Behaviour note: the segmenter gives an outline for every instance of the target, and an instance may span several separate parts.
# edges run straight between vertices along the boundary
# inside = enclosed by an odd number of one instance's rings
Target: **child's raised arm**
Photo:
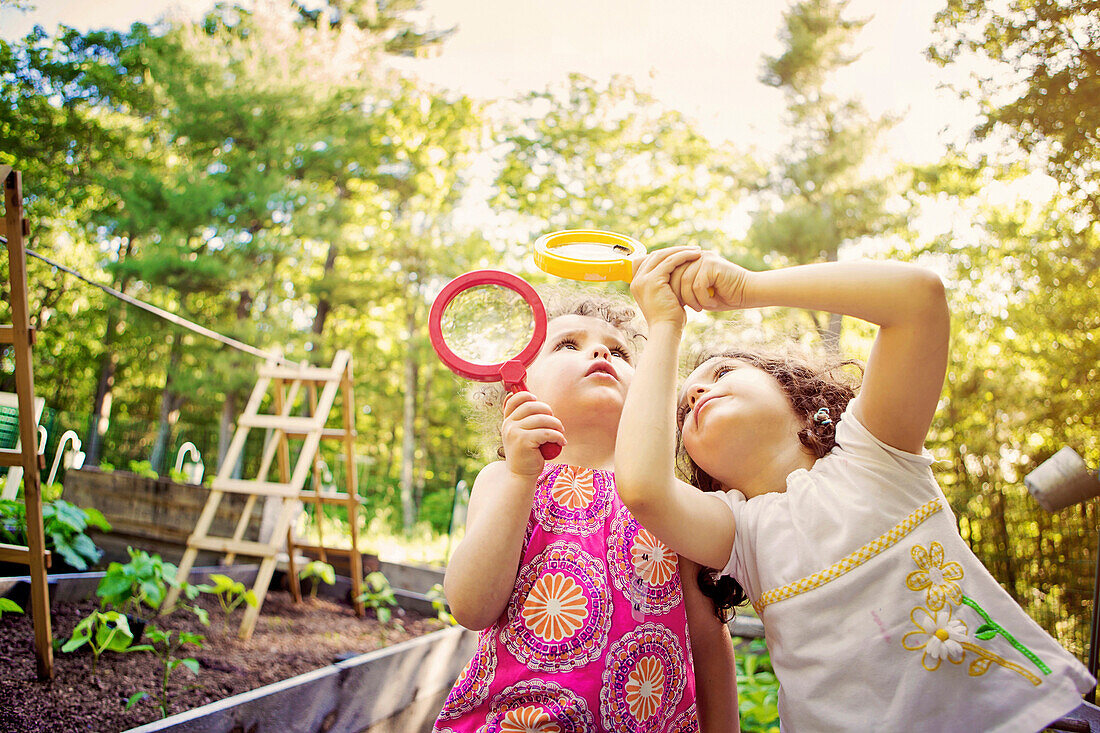
[[[473,486],[467,517],[466,534],[449,561],[444,582],[446,597],[456,620],[465,627],[476,630],[487,628],[503,613],[513,589],[520,561],[527,521],[531,511],[537,480],[544,463],[538,448],[543,442],[565,443],[564,428],[545,403],[537,401],[530,392],[521,392],[507,398],[502,429],[506,460],[489,464],[478,474]]]
[[[724,568],[731,553],[734,529],[730,507],[718,497],[703,492],[675,478],[675,399],[679,343],[685,319],[684,309],[670,287],[670,278],[677,267],[697,259],[701,253],[695,248],[670,248],[653,253],[641,263],[631,285],[631,290],[649,324],[647,342],[625,402],[619,425],[615,458],[616,485],[621,498],[640,523],[676,552],[699,564],[713,568]]]
[[[943,285],[937,274],[920,267],[894,262],[823,263],[752,273],[709,251],[674,274],[671,286],[687,306],[697,309],[721,310],[770,306],[787,306],[843,314],[877,324],[880,328],[867,362],[856,415],[872,434],[888,445],[912,453],[920,452],[936,409],[946,369],[950,323]]]

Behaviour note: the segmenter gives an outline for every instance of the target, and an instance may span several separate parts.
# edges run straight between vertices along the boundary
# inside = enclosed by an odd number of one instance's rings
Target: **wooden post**
[[[19,421],[27,531],[27,559],[31,581],[31,603],[35,634],[35,649],[38,679],[45,680],[53,678],[53,654],[42,513],[37,427],[35,422],[33,368],[29,322],[26,268],[25,237],[28,232],[27,223],[23,215],[21,173],[10,169],[4,177],[4,192],[12,319],[11,342],[14,352],[16,387],[19,405]]]

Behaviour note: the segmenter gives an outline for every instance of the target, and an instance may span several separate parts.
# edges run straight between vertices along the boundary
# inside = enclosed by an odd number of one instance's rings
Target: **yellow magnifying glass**
[[[621,234],[597,230],[576,229],[553,232],[540,237],[535,241],[534,260],[537,267],[550,274],[569,279],[592,282],[622,281],[631,282],[637,264],[647,253],[645,246],[635,239]]]

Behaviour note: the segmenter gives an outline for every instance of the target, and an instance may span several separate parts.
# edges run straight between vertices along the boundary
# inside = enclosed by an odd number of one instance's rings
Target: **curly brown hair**
[[[855,397],[859,382],[845,371],[852,366],[862,375],[862,362],[849,359],[815,359],[788,354],[741,350],[703,352],[696,360],[693,369],[715,357],[744,361],[772,376],[784,391],[795,414],[801,417],[802,425],[798,437],[804,449],[816,458],[822,458],[835,447],[837,425],[849,402]],[[714,603],[716,615],[725,622],[735,614],[735,608],[748,602],[747,594],[737,581],[708,568],[701,568],[699,578],[700,589]],[[681,423],[678,427],[678,467],[688,482],[704,491],[722,491],[721,484],[695,464],[685,450],[680,433]],[[828,412],[828,420],[814,418],[820,411]]]
[[[546,308],[548,320],[565,315],[591,316],[605,321],[621,332],[627,345],[633,348],[636,354],[645,335],[636,311],[631,302],[624,296],[616,294],[593,295],[589,292],[583,292],[560,286],[542,286],[537,288]],[[503,460],[504,456],[501,428],[503,416],[503,405],[509,395],[501,382],[474,383],[468,393],[470,405],[467,415],[469,422],[476,428],[489,455]]]

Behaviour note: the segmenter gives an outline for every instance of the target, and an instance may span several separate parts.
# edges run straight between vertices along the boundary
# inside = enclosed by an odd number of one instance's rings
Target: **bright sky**
[[[676,3],[658,0],[422,0],[425,11],[440,26],[459,25],[440,58],[409,63],[423,78],[473,96],[491,98],[544,87],[576,71],[601,80],[613,73],[628,73],[665,103],[684,112],[715,140],[729,139],[742,149],[775,150],[781,141],[782,95],[758,82],[763,55],[779,52],[777,33],[785,3],[750,0],[692,0]],[[872,114],[895,113],[904,118],[888,139],[891,158],[928,162],[939,157],[946,140],[962,141],[971,127],[972,115],[953,94],[936,89],[948,74],[925,59],[933,16],[946,0],[914,0],[884,3],[879,0],[851,0],[850,15],[873,18],[856,41],[862,57],[837,80],[841,93],[859,95]],[[0,37],[18,39],[37,23],[51,30],[61,21],[82,30],[97,27],[125,27],[137,20],[152,22],[171,8],[195,17],[212,4],[207,0],[39,0],[31,13],[0,7]]]

